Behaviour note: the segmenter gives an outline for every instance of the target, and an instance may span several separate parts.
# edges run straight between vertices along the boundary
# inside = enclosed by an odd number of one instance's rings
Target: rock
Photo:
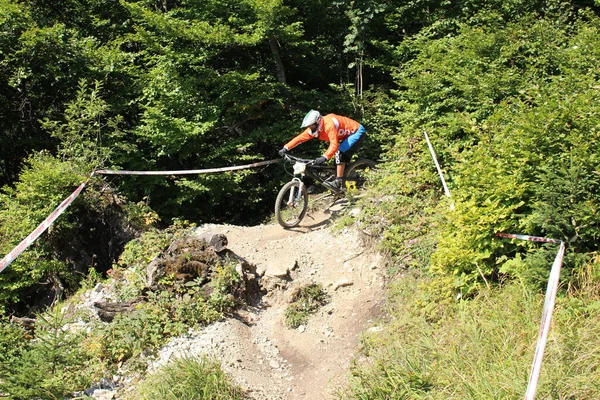
[[[279,260],[268,260],[264,265],[265,272],[264,275],[279,278],[285,280],[290,280],[290,267],[284,264]]]
[[[95,302],[94,306],[101,320],[105,322],[111,322],[117,314],[122,313],[129,313],[134,311],[136,304],[140,301],[137,299],[132,301],[126,302]]]
[[[152,287],[164,274],[164,269],[160,269],[160,264],[156,256],[146,267],[146,283],[147,287]]]
[[[244,271],[243,264],[240,260],[236,265],[236,272],[241,276],[243,276]]]
[[[216,233],[205,232],[197,235],[200,239],[205,241],[211,246],[218,252],[219,252],[227,248],[228,243],[228,239],[224,234],[220,233]]]
[[[19,317],[11,316],[10,321],[23,327],[28,330],[33,331],[35,326],[36,320],[31,318],[25,317]]]
[[[115,398],[116,392],[110,390],[102,389],[98,389],[93,392],[92,397],[93,399],[100,400],[112,400]]]
[[[173,241],[168,248],[148,264],[146,268],[146,283],[147,287],[152,288],[158,283],[161,277],[166,276],[173,276],[175,280],[182,282],[188,282],[194,280],[198,280],[203,284],[208,282],[210,273],[213,266],[219,264],[223,257],[223,251],[228,249],[222,245],[227,242],[227,238],[221,234],[210,234],[199,234],[198,237],[191,236]]]
[[[386,261],[384,256],[380,254],[377,254],[377,255],[370,267],[371,270],[382,268],[386,266]]]
[[[265,275],[266,271],[266,269],[264,265],[261,264],[256,266],[256,272],[259,277],[261,277]]]

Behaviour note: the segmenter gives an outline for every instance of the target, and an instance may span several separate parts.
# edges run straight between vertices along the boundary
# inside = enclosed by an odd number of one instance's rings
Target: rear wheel
[[[360,159],[350,164],[346,169],[345,174],[345,180],[346,190],[358,190],[364,188],[367,183],[368,179],[368,172],[376,168],[376,162],[368,159]]]
[[[291,228],[297,226],[305,216],[308,205],[308,194],[305,185],[298,181],[291,181],[284,185],[277,196],[275,207],[275,214],[280,225],[285,228]]]

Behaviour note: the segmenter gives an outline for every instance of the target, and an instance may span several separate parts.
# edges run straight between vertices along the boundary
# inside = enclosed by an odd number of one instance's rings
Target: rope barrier
[[[560,272],[565,251],[565,244],[561,240],[532,236],[515,234],[496,233],[496,236],[537,242],[560,243],[560,248],[552,266],[548,283],[542,316],[541,325],[529,379],[525,400],[533,400],[536,392],[540,374],[544,351],[546,345],[559,282]],[[53,211],[43,222],[0,261],[0,273],[7,267],[44,232],[66,209],[79,195],[86,186],[88,181],[84,182]],[[265,166],[280,161],[276,159],[246,165],[218,168],[195,170],[165,171],[132,171],[98,170],[93,172],[90,177],[96,174],[113,175],[168,175],[199,174],[231,171]],[[446,196],[450,198],[450,194],[427,133],[424,131],[429,148],[442,182]]]
[[[7,267],[43,233],[66,209],[79,195],[87,184],[87,181],[82,184],[68,197],[32,232],[12,250],[0,260],[0,273]],[[238,166],[197,170],[163,171],[128,171],[106,170],[97,170],[91,173],[90,177],[97,174],[112,175],[171,175],[200,174],[222,172],[246,169],[269,165],[278,162],[278,158],[273,160],[263,161],[251,164]]]
[[[559,243],[563,242],[560,240],[541,237],[524,235],[517,234],[513,234],[497,233],[496,236],[508,238],[513,238],[530,241],[537,242]]]
[[[246,169],[259,167],[279,162],[278,158],[273,160],[263,161],[251,164],[238,166],[218,168],[191,170],[160,171],[138,171],[116,170],[99,170],[95,171],[96,174],[109,175],[180,175],[199,174],[223,172]]]
[[[436,154],[434,150],[428,135],[426,131],[424,131],[424,133],[430,152],[435,164],[436,168],[441,179],[445,194],[450,199],[451,195],[445,180],[441,169],[437,159]],[[450,205],[451,210],[454,210],[454,204]]]
[[[561,269],[565,251],[565,246],[564,242],[560,240],[533,236],[497,233],[496,236],[537,242],[560,243],[560,247],[551,269],[546,292],[539,333],[529,378],[527,390],[524,399],[527,400],[534,400],[540,375],[543,357],[548,335],[557,292]]]
[[[0,261],[0,273],[9,265],[26,249],[53,223],[80,194],[83,190],[87,183],[87,181],[83,183],[69,196],[43,221],[39,224],[37,228],[32,232],[23,240]]]
[[[534,400],[540,375],[543,357],[548,335],[557,292],[561,269],[565,251],[565,245],[563,241],[555,239],[534,236],[515,234],[497,233],[496,236],[536,242],[555,243],[560,243],[560,247],[552,266],[548,282],[537,343],[528,383],[527,389],[524,400]],[[450,193],[439,164],[434,150],[428,135],[426,131],[423,131],[432,157],[441,180],[446,196],[450,198]],[[449,205],[453,211],[454,204]]]

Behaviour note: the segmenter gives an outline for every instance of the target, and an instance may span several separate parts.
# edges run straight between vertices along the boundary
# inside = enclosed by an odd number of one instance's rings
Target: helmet
[[[318,111],[314,110],[310,110],[306,115],[303,120],[301,126],[301,128],[305,128],[309,126],[319,122],[321,118],[321,114]]]

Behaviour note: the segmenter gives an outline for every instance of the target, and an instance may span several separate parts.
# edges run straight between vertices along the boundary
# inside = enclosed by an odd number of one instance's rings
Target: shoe
[[[343,184],[343,180],[340,178],[341,179],[336,179],[333,181],[324,181],[322,184],[327,188],[337,194],[341,193],[345,191],[345,188]]]

